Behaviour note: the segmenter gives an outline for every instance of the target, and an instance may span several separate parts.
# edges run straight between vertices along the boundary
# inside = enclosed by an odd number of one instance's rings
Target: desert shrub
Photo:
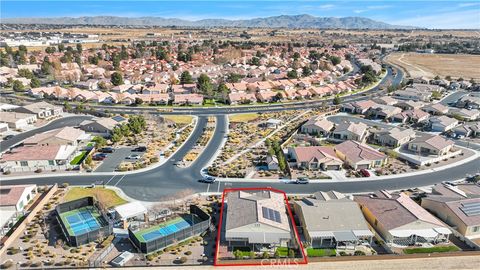
[[[366,255],[365,252],[358,250],[354,252],[354,256],[361,256]]]
[[[188,258],[184,256],[182,256],[179,260],[180,263],[183,264],[187,262]]]
[[[264,253],[263,251],[262,258],[264,259],[268,259],[270,256],[268,252],[266,250]]]
[[[1,269],[6,269],[10,268],[14,265],[13,261],[9,260],[7,261],[6,261],[2,264],[0,266]]]
[[[191,251],[187,251],[183,254],[187,255],[191,255],[193,253]]]

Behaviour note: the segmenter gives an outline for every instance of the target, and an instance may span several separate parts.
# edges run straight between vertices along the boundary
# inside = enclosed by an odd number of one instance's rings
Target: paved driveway
[[[135,154],[142,155],[142,153],[140,152],[132,152],[133,147],[124,147],[122,148],[116,148],[115,152],[111,153],[107,153],[107,157],[102,163],[95,171],[96,172],[111,172],[115,171],[117,167],[121,162],[126,161],[131,161],[125,159],[128,155]]]

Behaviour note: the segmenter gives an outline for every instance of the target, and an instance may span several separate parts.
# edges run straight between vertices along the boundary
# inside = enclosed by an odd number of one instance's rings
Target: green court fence
[[[171,234],[163,236],[159,238],[144,242],[142,242],[137,238],[129,226],[128,230],[129,237],[132,243],[143,253],[147,254],[158,250],[164,248],[168,246],[182,241],[193,236],[198,235],[207,230],[210,226],[210,216],[197,206],[195,205],[190,205],[190,214],[194,214],[200,218],[201,222],[195,224],[186,228],[180,230]]]
[[[100,238],[107,237],[113,233],[113,224],[107,216],[101,211],[100,211],[96,202],[93,197],[86,197],[67,202],[57,205],[56,209],[56,218],[69,245],[77,247],[91,242],[96,240]],[[98,210],[104,222],[100,222],[101,227],[100,228],[77,235],[71,235],[69,234],[66,226],[60,217],[60,214],[81,208],[88,206],[93,206]]]

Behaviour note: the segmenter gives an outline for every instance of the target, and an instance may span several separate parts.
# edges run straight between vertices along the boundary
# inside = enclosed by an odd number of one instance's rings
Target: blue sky
[[[117,0],[103,1],[48,0],[44,1],[0,0],[0,14],[2,18],[23,17],[61,17],[98,16],[105,15],[135,17],[148,16],[155,16],[193,20],[208,18],[245,19],[268,16],[306,14],[331,17],[360,16],[399,25],[408,25],[432,28],[480,28],[480,1],[404,1],[318,1],[314,0],[294,1],[237,1],[233,0],[223,1],[124,1]]]

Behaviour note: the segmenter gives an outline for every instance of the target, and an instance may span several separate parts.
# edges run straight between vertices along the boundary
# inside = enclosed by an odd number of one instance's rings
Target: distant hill
[[[317,17],[305,14],[303,15],[287,15],[241,20],[213,19],[206,19],[194,21],[184,20],[176,18],[148,17],[127,17],[105,16],[83,17],[66,17],[44,18],[6,18],[2,19],[2,23],[24,24],[54,24],[77,25],[116,25],[120,26],[124,25],[135,26],[170,26],[193,27],[251,27],[274,28],[307,28],[330,29],[334,28],[355,29],[411,29],[416,27],[408,26],[401,26],[393,25],[363,17],[346,17],[342,18],[328,17]]]

